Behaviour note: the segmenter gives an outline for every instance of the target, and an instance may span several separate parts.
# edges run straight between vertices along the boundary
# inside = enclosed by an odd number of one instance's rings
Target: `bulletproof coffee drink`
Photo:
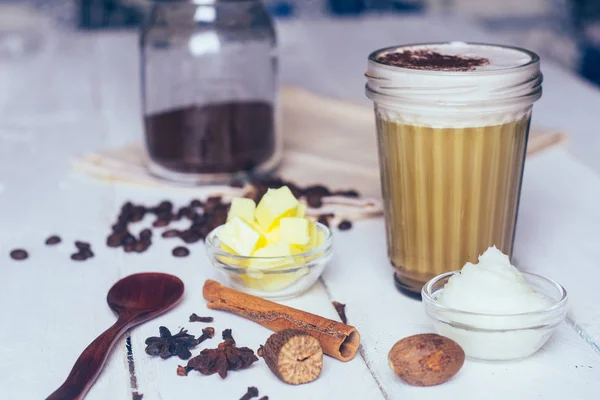
[[[395,270],[395,280],[398,288],[418,293],[429,279],[441,273],[460,269],[467,262],[476,262],[478,256],[492,245],[510,256],[512,252],[532,105],[541,95],[542,76],[537,55],[529,51],[511,47],[453,42],[447,43],[401,46],[377,50],[369,56],[367,77],[366,94],[374,102],[379,148],[380,169],[385,211],[388,256]]]

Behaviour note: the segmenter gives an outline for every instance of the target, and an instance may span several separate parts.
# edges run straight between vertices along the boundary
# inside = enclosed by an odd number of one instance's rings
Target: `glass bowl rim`
[[[218,257],[227,257],[233,260],[241,262],[248,261],[262,261],[266,262],[285,261],[286,259],[298,257],[304,259],[317,255],[317,257],[308,263],[296,263],[288,267],[283,267],[271,270],[249,269],[220,262],[217,268],[226,270],[228,272],[246,275],[249,273],[260,273],[273,275],[280,274],[291,273],[304,268],[311,268],[316,265],[310,265],[329,255],[333,242],[332,230],[322,223],[316,222],[317,227],[325,234],[325,240],[320,246],[304,252],[287,256],[265,257],[242,256],[225,251],[216,246],[215,241],[217,232],[225,225],[220,225],[208,234],[205,241],[207,250],[212,261]]]
[[[560,299],[550,306],[540,310],[521,313],[495,314],[477,312],[473,312],[452,308],[437,304],[433,298],[431,289],[433,285],[446,278],[462,272],[459,269],[441,274],[429,280],[423,287],[421,291],[423,302],[426,307],[431,307],[437,310],[459,314],[480,317],[493,318],[522,317],[526,316],[545,315],[557,310],[563,309],[566,305],[568,299],[568,295],[566,289],[554,280],[538,274],[522,271],[518,271],[526,277],[532,277],[537,278],[550,284],[560,295]]]

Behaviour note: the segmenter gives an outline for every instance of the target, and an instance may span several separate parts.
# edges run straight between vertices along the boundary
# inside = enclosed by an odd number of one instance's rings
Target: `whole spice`
[[[258,389],[255,387],[248,387],[247,392],[239,399],[242,400],[249,400],[255,397],[258,397],[259,393]]]
[[[59,236],[55,235],[51,235],[53,236],[48,237],[45,242],[46,245],[54,245],[59,244],[62,240]]]
[[[253,321],[275,331],[281,331],[287,329],[296,329],[308,333],[316,338],[322,346],[324,353],[342,361],[349,361],[355,356],[360,344],[360,335],[354,327],[316,315],[269,301],[225,287],[215,281],[207,280],[203,288],[203,296],[208,302],[208,308],[212,309],[228,311]]]
[[[214,318],[212,317],[201,317],[194,313],[189,317],[189,322],[197,322],[208,323],[213,322]]]
[[[351,222],[347,220],[344,220],[340,222],[338,226],[338,229],[342,231],[348,230],[352,228],[352,224]]]
[[[336,310],[336,311],[340,318],[343,323],[347,323],[347,319],[346,315],[345,310],[346,305],[342,303],[336,302],[338,301],[333,301],[332,303]]]
[[[462,348],[455,342],[448,338],[435,334],[421,334],[405,338],[397,342],[390,351],[388,357],[390,368],[407,383],[414,386],[432,386],[446,382],[459,371],[465,361],[465,354]]]
[[[183,367],[185,366],[178,365],[177,370],[177,375],[180,376],[188,376],[189,371],[193,370],[192,369],[188,367]]]
[[[321,346],[317,339],[303,331],[288,329],[276,333],[270,336],[264,345],[259,349],[258,354],[263,357],[270,370],[280,379],[286,383],[296,385],[307,383],[311,382],[318,378],[322,370],[323,362],[323,351]]]
[[[223,340],[216,349],[205,349],[197,356],[188,361],[187,367],[195,370],[204,375],[210,375],[217,373],[224,379],[227,375],[227,371],[244,369],[249,367],[258,360],[252,349],[245,347],[237,347],[230,329],[223,330]]]
[[[187,330],[181,329],[179,333],[172,335],[170,331],[165,326],[159,327],[160,337],[150,337],[146,339],[145,343],[147,346],[145,350],[147,354],[155,356],[159,355],[161,358],[166,359],[172,356],[176,355],[183,360],[191,358],[191,353],[188,349],[194,347],[206,340],[214,336],[214,328],[204,328],[201,336],[197,339],[192,335],[188,334]]]
[[[177,246],[179,247],[175,247],[172,251],[172,255],[179,258],[182,257],[187,257],[190,253],[189,249],[183,246]]]

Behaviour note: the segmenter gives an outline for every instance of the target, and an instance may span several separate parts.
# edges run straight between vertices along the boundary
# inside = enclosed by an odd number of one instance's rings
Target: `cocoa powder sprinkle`
[[[400,67],[413,69],[439,71],[448,71],[463,72],[475,70],[478,67],[489,64],[488,58],[474,57],[470,57],[458,55],[445,55],[434,51],[422,49],[420,50],[405,50],[383,54],[377,57],[376,60],[383,64]]]

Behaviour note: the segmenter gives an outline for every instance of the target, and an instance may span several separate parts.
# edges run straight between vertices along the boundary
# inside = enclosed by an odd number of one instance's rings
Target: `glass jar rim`
[[[431,112],[430,108],[473,107],[473,111],[504,111],[530,105],[541,97],[543,76],[540,70],[540,60],[536,53],[517,47],[482,43],[440,42],[392,46],[377,50],[371,53],[368,58],[366,93],[375,103],[394,108],[406,106],[423,108],[423,113]],[[386,64],[377,59],[380,54],[396,49],[425,48],[436,49],[444,46],[465,46],[465,52],[472,51],[476,56],[478,48],[492,48],[496,53],[488,51],[496,57],[502,57],[504,51],[516,52],[509,57],[515,57],[516,65],[478,70],[460,71],[434,70],[402,67]],[[519,53],[526,56],[526,61],[520,61],[518,57]],[[456,47],[451,50],[456,51],[462,47]]]

